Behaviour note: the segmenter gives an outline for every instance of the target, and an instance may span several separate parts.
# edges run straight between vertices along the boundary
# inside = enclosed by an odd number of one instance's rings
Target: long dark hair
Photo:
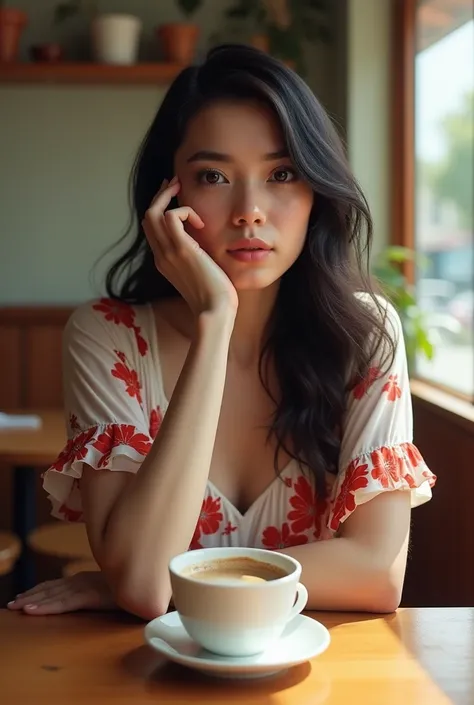
[[[140,148],[131,176],[131,192],[138,231],[134,241],[108,272],[106,282],[108,296],[133,304],[142,304],[178,293],[156,269],[153,257],[140,224],[163,179],[173,176],[173,160],[189,120],[209,102],[224,98],[261,100],[272,108],[280,121],[291,159],[299,173],[313,188],[315,197],[304,248],[298,259],[283,276],[260,359],[261,382],[270,395],[267,364],[272,358],[279,384],[279,397],[274,400],[276,409],[268,433],[276,439],[275,468],[277,472],[279,452],[283,449],[313,473],[319,494],[326,494],[325,471],[337,474],[341,440],[341,425],[350,387],[366,376],[376,351],[382,346],[390,357],[393,353],[393,343],[386,331],[382,307],[373,293],[367,273],[372,227],[368,205],[348,165],[342,144],[328,116],[306,84],[297,74],[267,54],[246,46],[226,45],[211,49],[203,65],[184,69],[170,87]],[[368,292],[372,305],[354,294],[359,291]]]

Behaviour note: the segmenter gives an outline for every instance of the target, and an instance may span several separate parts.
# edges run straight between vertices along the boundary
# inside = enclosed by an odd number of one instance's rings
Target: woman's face
[[[202,247],[227,274],[238,291],[260,289],[275,282],[290,268],[301,252],[306,236],[309,218],[313,203],[313,192],[310,186],[299,178],[286,151],[280,125],[270,109],[257,103],[224,101],[214,103],[204,109],[190,122],[184,139],[175,156],[175,171],[181,183],[179,203],[193,208],[204,221],[205,227],[201,230],[195,230],[187,224],[186,228]]]

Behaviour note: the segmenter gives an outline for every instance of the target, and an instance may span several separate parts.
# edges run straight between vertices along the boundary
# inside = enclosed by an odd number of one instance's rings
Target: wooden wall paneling
[[[466,606],[474,604],[474,514],[472,510],[474,495],[474,429],[470,430],[454,422],[450,422],[424,404],[414,399],[415,431],[415,441],[430,468],[437,476],[437,483],[433,490],[433,499],[428,503],[412,512],[412,540],[403,600],[406,605],[443,606]]]
[[[54,325],[30,326],[25,333],[25,344],[28,351],[27,358],[27,366],[25,371],[26,379],[26,406],[30,408],[62,408],[62,326]]]
[[[12,325],[8,325],[4,327],[0,326],[0,409],[14,408],[22,406],[21,363],[22,357],[21,332],[19,328]]]

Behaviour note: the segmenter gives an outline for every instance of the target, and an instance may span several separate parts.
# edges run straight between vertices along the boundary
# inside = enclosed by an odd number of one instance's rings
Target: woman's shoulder
[[[399,336],[402,331],[402,326],[400,317],[395,307],[390,300],[379,294],[375,294],[364,291],[358,291],[354,295],[370,312],[379,323],[382,323],[386,330],[394,341],[397,341]]]
[[[75,308],[70,317],[68,323],[85,325],[100,321],[114,325],[122,325],[127,328],[132,328],[143,307],[130,304],[117,299],[103,297],[87,301]]]
[[[98,299],[88,301],[75,308],[68,321],[65,330],[65,342],[93,340],[97,343],[109,341],[115,345],[118,340],[128,339],[136,346],[141,355],[145,355],[149,347],[149,331],[151,308],[147,305],[133,305],[117,299],[103,297]]]

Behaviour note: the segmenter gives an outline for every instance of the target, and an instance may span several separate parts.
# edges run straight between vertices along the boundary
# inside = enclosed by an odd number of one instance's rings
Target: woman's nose
[[[266,215],[264,206],[254,194],[247,193],[245,196],[244,194],[237,204],[235,204],[232,220],[234,225],[239,226],[264,225],[266,221]]]

